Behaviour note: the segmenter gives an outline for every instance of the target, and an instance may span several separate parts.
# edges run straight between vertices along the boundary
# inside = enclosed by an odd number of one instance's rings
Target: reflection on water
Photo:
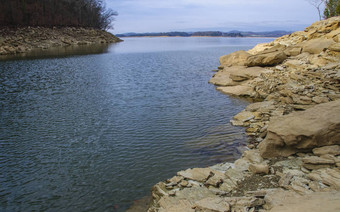
[[[80,55],[99,54],[108,52],[109,45],[116,45],[114,44],[93,44],[89,45],[73,45],[61,47],[53,47],[46,49],[34,49],[31,51],[27,53],[23,53],[12,55],[0,55],[0,61],[3,60],[9,60],[30,59],[47,58],[68,57],[66,56]]]

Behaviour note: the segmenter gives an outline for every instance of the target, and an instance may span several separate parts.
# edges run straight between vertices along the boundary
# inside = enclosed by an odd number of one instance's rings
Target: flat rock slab
[[[209,81],[209,83],[213,84],[217,86],[231,86],[239,84],[239,83],[233,81],[230,77],[230,73],[227,71],[223,69],[224,70],[219,71],[215,74],[214,75]]]
[[[239,96],[252,96],[253,92],[253,87],[252,87],[245,85],[237,85],[237,86],[219,87],[218,86],[217,90],[225,94]]]
[[[313,148],[331,145],[340,144],[340,100],[317,105],[305,111],[299,112],[294,112],[288,115],[274,118],[269,122],[267,137],[260,143],[259,147],[262,157],[266,158],[280,156],[288,156],[303,150],[312,150]]]
[[[338,145],[333,145],[331,146],[326,146],[318,148],[314,148],[313,151],[314,154],[319,156],[322,155],[330,154],[331,155],[340,155],[340,146]]]
[[[213,172],[214,170],[210,168],[194,168],[192,169],[186,169],[188,170],[178,172],[177,175],[184,177],[186,179],[188,179],[200,182],[205,182],[209,177],[213,175]]]
[[[337,192],[318,192],[303,196],[297,197],[299,196],[287,197],[281,200],[281,201],[280,205],[275,206],[269,211],[272,212],[299,212],[306,211],[310,212],[331,211],[340,211],[340,193],[339,191]]]

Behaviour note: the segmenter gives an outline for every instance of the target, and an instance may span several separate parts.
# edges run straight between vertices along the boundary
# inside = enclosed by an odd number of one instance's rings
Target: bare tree
[[[319,17],[319,21],[320,20],[322,19],[321,12],[321,8],[320,10],[321,5],[327,0],[305,0],[308,2],[317,9]]]

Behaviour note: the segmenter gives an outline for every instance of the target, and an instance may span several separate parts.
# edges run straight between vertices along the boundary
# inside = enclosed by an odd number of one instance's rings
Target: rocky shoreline
[[[51,28],[39,27],[30,27],[10,28],[6,27],[4,28],[0,28],[0,55],[13,55],[17,54],[28,53],[33,50],[40,49],[48,49],[52,47],[62,47],[74,45],[106,44],[111,43],[123,41],[110,33],[105,31],[88,28],[74,27],[67,27],[59,28],[55,27]]]
[[[245,151],[241,158],[232,163],[224,163],[206,168],[194,168],[179,172],[172,178],[157,184],[152,188],[152,198],[148,211],[152,212],[159,211],[212,211],[216,212],[241,211],[338,211],[340,207],[340,24],[340,16],[315,23],[303,31],[284,36],[268,44],[260,44],[248,51],[240,51],[221,57],[219,70],[209,82],[216,85],[218,90],[225,94],[248,98],[255,101],[230,121],[234,125],[246,127],[246,132],[254,138],[254,142],[248,144],[249,150]]]

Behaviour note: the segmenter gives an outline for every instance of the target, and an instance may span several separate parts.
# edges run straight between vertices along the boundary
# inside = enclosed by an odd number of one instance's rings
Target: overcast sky
[[[250,31],[287,30],[294,31],[301,30],[318,20],[317,10],[305,0],[106,0],[107,7],[111,8],[119,13],[114,24],[114,28],[113,33],[142,32],[154,32],[214,30],[227,31],[235,30]]]

